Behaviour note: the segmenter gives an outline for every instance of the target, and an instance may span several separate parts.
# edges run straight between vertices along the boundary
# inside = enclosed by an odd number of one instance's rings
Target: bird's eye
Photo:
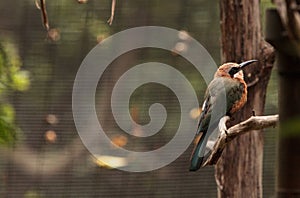
[[[238,67],[233,67],[228,71],[230,72],[228,72],[231,77],[235,76],[233,75],[240,71],[240,68]]]

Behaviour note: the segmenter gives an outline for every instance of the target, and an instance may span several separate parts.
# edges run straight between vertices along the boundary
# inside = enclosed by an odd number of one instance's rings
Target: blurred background
[[[104,39],[115,33],[132,27],[150,25],[170,27],[187,33],[199,41],[208,51],[219,66],[220,63],[220,47],[219,14],[218,1],[198,0],[175,0],[171,1],[143,0],[117,1],[115,16],[111,27],[106,22],[110,15],[111,0],[100,1],[90,0],[80,5],[77,1],[57,0],[46,1],[50,30],[48,35],[42,23],[41,14],[33,0],[13,1],[2,1],[0,3],[0,197],[134,197],[216,197],[217,193],[213,167],[207,167],[195,172],[188,172],[191,147],[172,163],[158,170],[141,173],[124,172],[110,167],[90,155],[80,140],[74,124],[72,112],[72,88],[76,73],[83,59],[92,48]],[[153,83],[142,86],[135,91],[130,100],[130,111],[133,118],[138,124],[145,124],[149,122],[148,110],[150,105],[158,102],[163,104],[168,112],[168,119],[160,132],[149,138],[144,139],[134,138],[123,132],[114,121],[110,107],[110,95],[116,80],[127,70],[138,64],[151,61],[159,62],[174,66],[188,78],[196,91],[201,102],[207,85],[191,64],[181,57],[167,51],[156,49],[141,49],[129,52],[121,56],[112,63],[101,78],[97,90],[96,102],[97,112],[102,118],[100,122],[114,144],[129,149],[139,151],[153,150],[162,146],[172,139],[177,129],[180,118],[180,107],[176,96],[166,87]],[[264,130],[264,159],[263,179],[264,197],[274,196],[275,172],[276,128]],[[276,68],[274,68],[268,88],[265,114],[277,114],[277,83]],[[263,10],[271,4],[267,0],[261,2],[262,22],[264,17]],[[116,166],[122,166],[120,159],[113,159]],[[191,119],[196,119],[198,112],[191,112]],[[134,126],[131,128],[138,133],[139,128]]]

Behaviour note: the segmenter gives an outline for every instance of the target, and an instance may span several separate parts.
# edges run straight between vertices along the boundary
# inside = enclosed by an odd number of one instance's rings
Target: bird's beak
[[[239,64],[241,69],[246,66],[254,62],[257,62],[259,60],[250,60],[243,62]]]

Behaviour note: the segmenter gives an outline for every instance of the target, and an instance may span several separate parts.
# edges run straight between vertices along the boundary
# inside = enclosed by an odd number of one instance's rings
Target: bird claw
[[[227,129],[223,131],[226,133],[224,134],[228,135],[228,133]]]
[[[224,134],[225,133],[227,137],[228,133],[226,123],[230,118],[229,116],[225,116],[221,118],[219,122],[219,126],[218,124],[219,128],[219,131],[222,133],[220,134]]]

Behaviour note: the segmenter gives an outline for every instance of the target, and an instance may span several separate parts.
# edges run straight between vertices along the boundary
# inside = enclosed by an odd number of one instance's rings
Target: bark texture
[[[299,8],[300,2],[295,0],[274,0],[277,9],[268,9],[266,15],[266,39],[273,45],[277,52],[276,55],[276,60],[279,77],[279,102],[280,128],[278,138],[277,173],[276,198],[296,197],[300,197],[300,167],[300,149],[299,145],[300,141],[300,94],[299,90],[300,84],[300,15]]]
[[[244,70],[245,75],[245,79],[248,85],[248,101],[242,110],[235,114],[234,120],[231,124],[236,124],[252,116],[253,109],[256,115],[263,115],[266,94],[266,90],[270,75],[274,59],[273,48],[263,40],[261,29],[259,0],[247,1],[249,0],[222,0],[220,3],[222,59],[222,62],[240,62],[251,59],[257,59],[259,62],[250,66]],[[258,131],[253,131],[238,137],[226,146],[223,153],[216,166],[215,176],[218,187],[218,197],[249,197],[262,197],[262,171],[263,141],[262,134]]]

